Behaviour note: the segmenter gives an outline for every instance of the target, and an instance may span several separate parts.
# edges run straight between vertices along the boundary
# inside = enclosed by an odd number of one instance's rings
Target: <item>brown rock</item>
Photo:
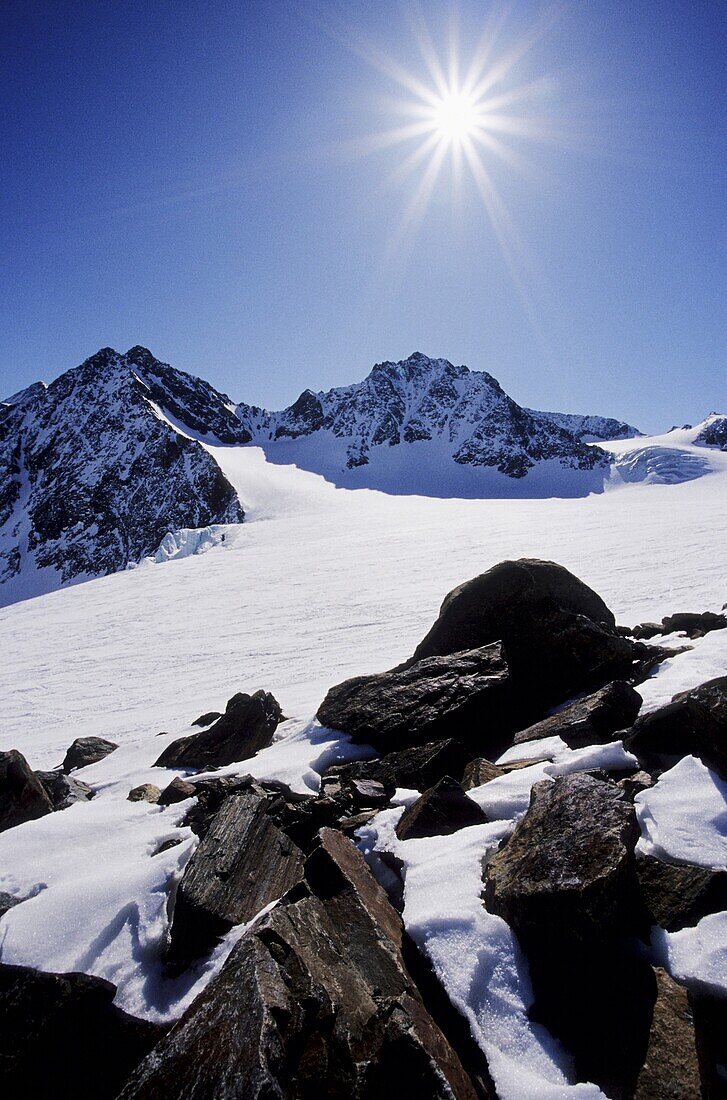
[[[655,969],[657,995],[653,1012],[646,1058],[638,1077],[634,1100],[699,1100],[701,1093],[694,1024],[686,990],[675,982],[662,968]]]
[[[495,778],[499,777],[506,774],[505,770],[497,765],[483,758],[476,758],[469,762],[465,768],[462,779],[462,787],[465,791],[471,789],[481,786]]]
[[[259,690],[252,696],[241,693],[229,700],[225,713],[214,725],[202,732],[176,739],[162,753],[153,766],[198,770],[214,768],[247,759],[272,743],[274,733],[282,717],[281,708],[272,694]]]
[[[485,823],[488,819],[479,805],[466,795],[461,785],[451,778],[446,776],[424,793],[404,811],[396,826],[396,836],[401,840],[424,836],[447,835],[467,826]]]
[[[53,811],[53,806],[47,793],[37,776],[33,773],[23,755],[15,749],[0,753],[0,832],[4,831],[30,820],[34,820]]]
[[[126,799],[133,802],[143,801],[153,804],[158,803],[161,795],[160,788],[152,784],[146,783],[131,789]]]

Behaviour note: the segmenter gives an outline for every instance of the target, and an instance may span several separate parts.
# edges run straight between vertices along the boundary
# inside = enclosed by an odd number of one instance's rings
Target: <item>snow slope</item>
[[[267,462],[261,448],[204,445],[240,496],[250,522],[213,531],[204,554],[186,552],[190,537],[167,542],[163,563],[145,562],[141,566],[0,609],[3,748],[18,747],[35,767],[54,767],[74,737],[96,734],[118,741],[120,749],[79,774],[99,790],[94,801],[0,834],[0,889],[32,897],[0,919],[0,955],[4,961],[101,973],[119,986],[118,1004],[158,1020],[176,1016],[224,958],[235,933],[209,962],[177,986],[164,982],[158,960],[166,929],[165,895],[194,846],[178,806],[165,810],[125,801],[129,788],[143,782],[163,783],[171,774],[150,768],[154,758],[204,710],[217,709],[237,690],[271,689],[288,716],[273,747],[231,769],[286,781],[300,791],[316,789],[320,771],[330,762],[359,752],[311,720],[328,687],[347,676],[389,667],[412,653],[450,588],[505,558],[536,556],[558,560],[595,588],[626,625],[681,610],[719,610],[726,599],[727,455],[711,449],[705,476],[675,484],[622,483],[613,491],[580,499],[450,500],[337,489],[316,474]],[[526,803],[530,783],[573,766],[596,766],[600,749],[576,752],[554,745],[554,765],[517,773],[510,784],[477,793],[497,822],[409,850],[413,872],[408,922],[470,1020],[476,1038],[486,1033],[501,1098],[598,1096],[592,1085],[570,1086],[567,1058],[526,1019],[529,979],[516,943],[502,922],[483,912],[479,899],[478,859],[509,830]],[[676,692],[727,671],[727,630],[694,641],[692,650],[668,662],[641,690],[649,710]],[[681,809],[671,800],[668,781],[651,800],[645,839],[667,851],[686,826],[699,846],[700,814],[686,801]],[[682,981],[696,980],[716,951],[714,921],[690,939],[679,933],[660,946]],[[461,925],[453,925],[440,884],[442,867],[449,869],[447,891],[462,901]],[[609,444],[615,453],[652,443],[638,439]],[[179,838],[180,845],[157,854],[161,842]],[[675,449],[704,449],[677,437]],[[718,844],[711,815],[709,844]],[[699,774],[690,781],[698,800]]]

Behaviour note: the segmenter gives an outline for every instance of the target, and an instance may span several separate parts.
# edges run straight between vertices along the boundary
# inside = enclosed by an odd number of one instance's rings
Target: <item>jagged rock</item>
[[[76,739],[68,749],[62,764],[62,769],[66,774],[72,770],[85,767],[101,760],[117,749],[118,745],[108,740],[98,737],[93,736]]]
[[[689,1000],[693,1014],[703,1100],[724,1100],[727,1095],[727,1049],[725,1045],[725,1035],[727,1035],[727,998],[690,991]]]
[[[334,766],[325,774],[346,777],[371,779],[396,788],[425,790],[445,775],[450,775],[456,778],[461,777],[464,768],[470,757],[470,752],[459,740],[445,739],[386,754],[378,759]]]
[[[486,867],[485,894],[487,909],[502,916],[512,925],[528,958],[535,999],[529,1015],[556,1035],[573,1057],[578,1081],[594,1081],[612,1100],[629,1100],[646,1053],[656,986],[651,967],[630,948],[630,934],[638,925],[632,852],[639,832],[633,807],[624,800],[617,786],[581,773],[534,785],[530,808],[512,836]]]
[[[456,780],[445,776],[423,794],[404,811],[396,826],[396,835],[401,840],[419,837],[451,834],[464,827],[485,823],[488,819],[479,805],[466,795],[462,787]]]
[[[216,711],[210,711],[203,714],[191,723],[194,726],[204,727],[208,726],[221,717],[221,713]]]
[[[52,1100],[68,1094],[83,1100],[113,1100],[130,1073],[166,1031],[165,1027],[129,1016],[112,1004],[116,987],[101,979],[80,974],[47,974],[24,967],[3,965],[0,969],[0,1076],[6,1097],[31,1097],[35,1100]]]
[[[636,869],[640,895],[649,924],[655,924],[671,932],[696,925],[703,917],[711,913],[727,909],[727,872],[720,872],[690,864],[671,864],[652,857],[643,857],[636,860]]]
[[[143,801],[148,803],[155,804],[159,802],[161,794],[160,788],[154,784],[146,783],[132,788],[127,796],[127,800],[134,802]]]
[[[15,896],[5,892],[0,892],[0,917],[1,917],[12,908],[19,904],[26,899]]]
[[[428,659],[381,674],[353,678],[330,689],[318,712],[321,724],[347,732],[355,741],[367,743],[384,752],[395,751],[449,737],[453,734],[472,739],[474,748],[487,749],[489,741],[498,746],[504,741],[502,731],[511,699],[509,669],[498,643],[486,647]]]
[[[656,968],[655,973],[657,991],[651,1024],[646,1058],[638,1077],[633,1100],[698,1100],[701,1094],[694,1025],[686,991],[680,986],[661,968]]]
[[[727,616],[710,612],[701,613],[678,613],[665,617],[662,621],[662,632],[665,634],[673,632],[683,632],[693,639],[699,638],[712,631],[727,628]]]
[[[174,804],[195,796],[197,792],[195,786],[179,777],[174,777],[168,785],[161,792],[158,800],[159,804],[164,806]]]
[[[53,811],[53,805],[43,785],[30,768],[22,754],[14,749],[0,753],[0,832],[45,815]]]
[[[462,779],[462,788],[466,791],[480,786],[507,773],[504,769],[484,758],[475,758],[465,767]]]
[[[723,779],[727,779],[727,677],[719,677],[691,690],[676,694],[669,704],[645,716],[638,718],[631,731],[624,739],[625,746],[647,767],[670,764],[687,755],[694,755]]]
[[[534,784],[529,809],[507,843],[491,860],[486,870],[485,893],[487,908],[505,918],[520,935],[551,930],[559,936],[567,929],[571,937],[593,939],[630,924],[633,878],[633,849],[639,833],[634,807],[623,799],[617,787],[581,772]]]
[[[306,878],[240,940],[222,969],[169,1034],[135,1072],[119,1099],[167,1100],[171,1081],[175,1092],[187,1100],[269,1097],[332,1097],[360,1100],[378,1095],[415,1095],[440,1100],[473,1100],[478,1094],[453,1049],[426,1009],[404,965],[401,950],[403,925],[352,843],[338,833],[323,830],[320,849],[306,861]]]
[[[279,704],[271,693],[260,690],[251,695],[239,693],[229,700],[225,713],[213,726],[202,732],[177,739],[163,751],[153,766],[186,768],[198,770],[217,767],[247,759],[272,743],[274,733],[283,716]]]
[[[270,819],[265,791],[251,784],[248,788],[226,798],[199,846],[188,863],[177,891],[170,934],[169,960],[176,963],[203,955],[233,926],[250,920],[266,905],[282,896],[302,875],[303,853]]]
[[[350,792],[354,802],[361,806],[383,806],[389,802],[394,792],[392,788],[388,787],[376,780],[352,778],[345,788]]]
[[[556,713],[538,723],[516,733],[513,741],[517,744],[557,735],[572,748],[616,740],[616,732],[632,725],[638,714],[643,698],[625,681],[614,681],[598,691],[575,701]]]
[[[42,784],[52,803],[54,811],[62,810],[77,802],[85,802],[93,798],[94,793],[92,788],[87,784],[70,776],[58,770],[50,771],[36,771],[35,774]]]

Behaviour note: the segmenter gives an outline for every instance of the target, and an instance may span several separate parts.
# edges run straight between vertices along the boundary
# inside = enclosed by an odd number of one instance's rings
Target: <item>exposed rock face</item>
[[[636,718],[642,703],[641,696],[625,681],[615,681],[596,692],[567,706],[553,715],[536,724],[516,733],[514,740],[516,744],[557,735],[572,748],[611,741],[615,739],[616,732],[630,726]]]
[[[180,738],[167,747],[155,762],[155,766],[186,768],[200,770],[224,765],[249,758],[272,743],[274,733],[283,716],[280,706],[272,694],[261,690],[251,695],[240,693],[229,699],[225,713],[214,725],[200,733]]]
[[[345,765],[331,767],[326,774],[372,779],[394,787],[423,790],[431,786],[445,775],[450,775],[457,779],[461,776],[471,754],[461,742],[455,739],[445,739],[386,754],[378,759],[367,761],[358,761]]]
[[[648,1044],[656,987],[651,968],[628,947],[636,919],[633,849],[638,833],[635,814],[617,787],[581,773],[534,785],[529,811],[504,847],[493,857],[485,872],[486,907],[510,922],[527,954],[536,1000],[530,1014],[559,1038],[573,1057],[578,1080],[595,1082],[614,1100],[631,1098]]]
[[[107,347],[47,386],[34,387],[23,400],[0,406],[0,480],[5,487],[0,497],[0,581],[9,580],[22,571],[53,567],[61,584],[80,577],[111,573],[154,552],[168,531],[242,521],[244,514],[236,494],[211,456],[196,441],[177,431],[155,411],[160,406],[193,428],[198,425],[225,435],[225,424],[236,424],[239,435],[226,441],[249,438],[221,396],[208,385],[158,362],[146,349],[137,347],[122,355]]]
[[[116,988],[105,980],[80,974],[45,974],[25,967],[0,965],[0,1076],[6,1096],[31,1097],[35,1100],[53,1100],[62,1095],[72,1095],[80,1100],[113,1100],[130,1073],[164,1033],[165,1028],[129,1016],[112,1004]]]
[[[77,738],[71,745],[67,751],[62,764],[62,768],[65,773],[88,766],[103,759],[116,749],[118,745],[100,737]]]
[[[171,929],[170,960],[185,960],[203,954],[234,925],[251,920],[263,907],[279,898],[302,877],[303,855],[293,842],[276,827],[269,817],[265,793],[251,784],[249,788],[227,798],[186,868],[177,892]]]
[[[647,765],[673,762],[687,755],[694,755],[723,779],[727,779],[727,677],[719,677],[689,691],[676,694],[669,704],[637,720],[631,732],[625,739],[626,747]]]
[[[531,410],[525,410],[535,416],[548,421],[570,432],[581,442],[588,442],[635,438],[644,434],[632,425],[613,418],[589,415],[543,412],[538,412]]]
[[[77,802],[89,801],[93,796],[93,790],[89,785],[68,775],[61,771],[55,770],[51,771],[36,771],[35,775],[39,779],[52,803],[54,811],[62,810]]]
[[[706,425],[695,440],[695,443],[706,446],[719,448],[721,450],[727,450],[727,417],[719,416],[712,416],[707,419]]]
[[[4,831],[27,821],[39,818],[52,811],[54,807],[43,785],[30,768],[22,754],[15,749],[0,753],[0,831]]]
[[[306,879],[240,941],[224,967],[168,1035],[139,1067],[122,1093],[122,1099],[167,1100],[171,1080],[176,1093],[190,1100],[265,1097],[371,1097],[388,1092],[454,1100],[473,1100],[478,1093],[451,1046],[426,1009],[402,961],[402,924],[354,846],[339,834],[323,830],[320,849],[306,862]]]
[[[498,643],[484,647],[428,659],[381,674],[354,678],[332,688],[319,709],[318,718],[322,724],[348,733],[354,740],[370,744],[381,751],[388,752],[455,736],[469,740],[473,745],[473,751],[494,749],[503,743],[502,725],[506,720],[511,698],[509,668]]]
[[[671,932],[696,925],[703,917],[711,913],[727,909],[727,874],[690,864],[672,864],[650,857],[643,857],[636,860],[636,870],[641,898],[649,923],[657,925]]]
[[[468,826],[485,823],[488,819],[479,805],[466,795],[461,785],[446,775],[405,810],[396,827],[396,835],[402,841],[410,838],[450,834]]]
[[[664,969],[657,968],[655,972],[657,995],[654,1007],[645,1062],[638,1076],[634,1100],[698,1100],[701,1091],[693,1021],[686,990],[671,979]]]

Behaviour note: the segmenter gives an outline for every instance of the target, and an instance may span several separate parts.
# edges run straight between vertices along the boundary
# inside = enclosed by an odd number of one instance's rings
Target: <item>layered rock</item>
[[[614,740],[617,732],[631,726],[638,714],[642,703],[641,696],[628,684],[623,681],[615,681],[597,692],[576,701],[538,723],[517,732],[514,739],[516,744],[558,735],[570,747],[575,748]]]

